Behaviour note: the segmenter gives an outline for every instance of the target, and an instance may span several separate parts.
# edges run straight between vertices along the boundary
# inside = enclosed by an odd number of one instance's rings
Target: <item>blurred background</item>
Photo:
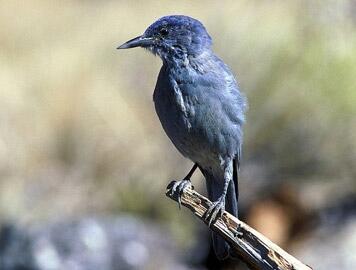
[[[164,133],[153,109],[152,95],[161,61],[142,49],[116,51],[117,46],[143,32],[149,24],[165,14],[185,14],[201,20],[213,38],[215,51],[233,70],[249,100],[240,185],[241,218],[314,269],[356,269],[356,1],[297,1],[150,1],[68,1],[0,1],[0,270],[108,269],[246,269],[243,263],[229,261],[222,263],[216,261],[210,249],[210,236],[207,228],[186,209],[179,211],[177,204],[165,197],[165,188],[170,181],[184,177],[192,164],[177,152]],[[192,178],[198,192],[206,193],[202,174],[198,173]]]

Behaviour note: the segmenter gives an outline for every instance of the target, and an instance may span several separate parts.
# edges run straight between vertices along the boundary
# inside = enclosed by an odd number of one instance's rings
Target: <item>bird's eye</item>
[[[161,36],[167,36],[168,34],[168,30],[165,28],[161,28],[159,32]]]

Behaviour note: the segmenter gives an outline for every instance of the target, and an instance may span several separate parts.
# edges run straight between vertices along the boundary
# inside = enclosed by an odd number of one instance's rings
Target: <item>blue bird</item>
[[[126,49],[136,47],[143,47],[161,58],[163,63],[157,81],[153,96],[156,111],[164,130],[172,142],[182,155],[194,162],[194,166],[183,180],[176,182],[173,189],[181,196],[183,190],[191,185],[190,178],[198,166],[206,180],[208,197],[214,204],[204,213],[209,225],[222,215],[225,210],[237,217],[238,213],[238,174],[240,163],[243,133],[242,128],[245,121],[245,113],[247,106],[247,101],[245,97],[240,91],[234,76],[228,67],[212,50],[212,39],[201,22],[188,16],[175,15],[162,17],[147,28],[143,35],[130,40],[117,48]],[[233,251],[223,238],[213,233],[213,246],[217,258],[222,259],[235,255]]]

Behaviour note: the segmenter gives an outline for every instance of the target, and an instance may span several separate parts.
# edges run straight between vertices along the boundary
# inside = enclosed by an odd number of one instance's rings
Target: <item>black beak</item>
[[[116,48],[119,49],[127,49],[137,47],[147,47],[151,45],[153,45],[153,38],[147,37],[139,36],[130,40],[118,47]]]

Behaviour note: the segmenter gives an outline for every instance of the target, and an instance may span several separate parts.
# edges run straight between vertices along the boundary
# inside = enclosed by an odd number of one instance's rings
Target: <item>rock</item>
[[[153,269],[191,269],[186,266],[178,259],[179,253],[170,239],[169,234],[159,227],[130,216],[123,216],[115,218],[101,218],[91,217],[73,221],[56,223],[41,227],[19,228],[14,225],[5,225],[0,232],[0,270],[61,270],[65,269],[78,270],[95,270],[99,269],[110,270]]]

